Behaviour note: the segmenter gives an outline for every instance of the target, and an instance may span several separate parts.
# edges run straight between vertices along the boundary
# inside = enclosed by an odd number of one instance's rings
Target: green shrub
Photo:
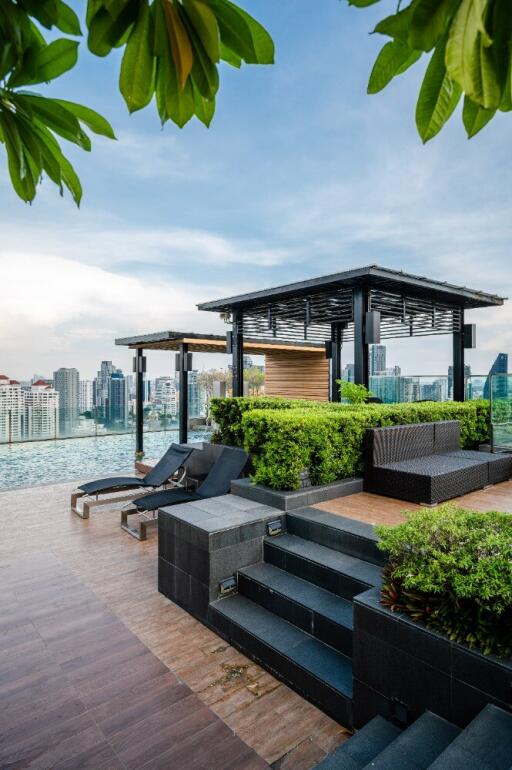
[[[340,397],[351,404],[362,404],[367,402],[369,398],[375,395],[363,385],[340,379],[335,381],[339,387]]]
[[[456,419],[460,421],[462,446],[469,448],[488,439],[488,402],[474,401],[463,403],[429,403],[386,405],[375,404],[355,405],[327,404],[314,409],[309,401],[308,407],[261,408],[244,410],[237,428],[237,438],[251,455],[254,470],[253,481],[278,489],[295,489],[300,487],[300,472],[308,468],[313,485],[324,484],[359,473],[363,467],[363,447],[367,428],[409,423]],[[222,440],[228,444],[229,433],[224,432]]]
[[[333,407],[332,403],[297,399],[290,399],[278,397],[255,396],[257,397],[240,397],[212,398],[211,403],[211,415],[218,428],[212,439],[214,443],[222,443],[242,447],[244,443],[244,436],[242,426],[242,417],[245,412],[257,409],[263,409],[282,410],[296,408],[315,408],[319,409]]]
[[[435,509],[423,509],[407,514],[407,522],[394,527],[381,526],[376,529],[381,538],[379,547],[389,554],[389,563],[385,570],[381,601],[395,611],[404,612],[432,629],[447,635],[451,640],[478,648],[484,653],[507,657],[512,656],[512,515],[494,512],[481,513],[465,510],[448,504]]]

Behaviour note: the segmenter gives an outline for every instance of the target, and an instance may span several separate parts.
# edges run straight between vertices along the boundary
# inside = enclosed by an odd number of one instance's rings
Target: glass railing
[[[385,403],[406,403],[426,401],[445,401],[453,399],[448,375],[440,375],[403,376],[385,375],[371,375],[369,385],[370,390],[375,397],[380,399]]]
[[[135,433],[135,409],[131,404],[128,408],[110,409],[99,407],[86,411],[40,407],[21,407],[17,409],[0,410],[0,444],[58,439],[131,434]],[[178,431],[179,413],[174,405],[169,406],[152,404],[144,407],[144,433]],[[204,421],[204,409],[197,408],[189,415],[191,427]]]
[[[495,374],[490,379],[491,422],[492,430],[492,441],[493,449],[512,449],[512,375],[504,374]]]

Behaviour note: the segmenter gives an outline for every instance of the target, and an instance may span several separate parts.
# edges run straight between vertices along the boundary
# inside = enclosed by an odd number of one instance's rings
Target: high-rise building
[[[59,435],[59,393],[46,381],[42,379],[35,381],[29,389],[24,390],[23,394],[25,407],[24,424],[24,439],[29,440],[55,438]]]
[[[251,356],[247,355],[243,355],[243,369],[249,369],[253,367],[253,360]]]
[[[500,377],[496,375],[504,375],[508,374],[508,354],[504,353],[499,353],[492,365],[485,383],[483,391],[483,397],[488,400],[491,396],[491,376],[492,378],[492,398],[504,398],[508,397],[508,378],[504,376]]]
[[[448,366],[448,381],[447,385],[448,391],[448,400],[453,400],[453,366]],[[466,364],[464,367],[464,372],[465,382],[471,375],[471,366]]]
[[[112,372],[108,382],[108,388],[106,410],[106,422],[111,426],[126,427],[128,420],[128,395],[126,378],[120,369]]]
[[[79,421],[79,371],[75,368],[61,368],[54,372],[54,387],[59,395],[59,428],[62,434],[66,434],[73,433]]]
[[[22,440],[23,434],[24,402],[22,389],[20,384],[17,380],[12,380],[5,375],[0,375],[0,442],[18,441]]]
[[[79,380],[79,410],[81,414],[92,411],[94,403],[94,382],[91,380]]]
[[[175,378],[169,377],[158,377],[155,382],[155,391],[154,402],[162,407],[166,415],[176,416],[178,412],[178,392]]]
[[[203,416],[205,404],[204,393],[198,382],[198,371],[194,370],[189,372],[188,377],[188,395],[189,417],[193,418]]]
[[[395,403],[399,400],[400,392],[400,380],[395,376],[386,374],[382,374],[378,376],[372,376],[370,380],[370,389],[374,396],[381,399],[385,403]]]
[[[102,361],[95,380],[94,401],[94,405],[97,409],[100,416],[105,415],[108,398],[108,394],[109,380],[112,374],[115,370],[112,361]]]
[[[342,379],[347,381],[350,382],[354,382],[354,363],[350,363],[345,365],[342,375]]]
[[[370,346],[369,357],[369,371],[370,375],[375,375],[386,371],[386,345],[375,344]]]

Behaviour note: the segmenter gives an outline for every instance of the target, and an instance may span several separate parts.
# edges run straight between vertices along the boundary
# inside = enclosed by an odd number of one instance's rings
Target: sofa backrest
[[[460,422],[455,420],[449,421],[442,421],[434,423],[435,428],[434,435],[434,449],[435,453],[441,453],[459,450],[460,448]]]
[[[435,423],[419,423],[370,429],[367,432],[367,463],[369,467],[398,462],[423,456],[432,455],[434,450]]]

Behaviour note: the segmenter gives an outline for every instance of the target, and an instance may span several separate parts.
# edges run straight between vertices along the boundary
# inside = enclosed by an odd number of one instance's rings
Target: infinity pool
[[[0,445],[0,489],[38,485],[70,480],[99,477],[122,471],[132,471],[135,447],[133,434],[118,435],[38,442],[26,442],[18,444]],[[144,434],[144,445],[145,457],[159,458],[173,441],[178,442],[178,431],[167,431]],[[199,441],[208,439],[206,432],[189,432],[189,441]]]

